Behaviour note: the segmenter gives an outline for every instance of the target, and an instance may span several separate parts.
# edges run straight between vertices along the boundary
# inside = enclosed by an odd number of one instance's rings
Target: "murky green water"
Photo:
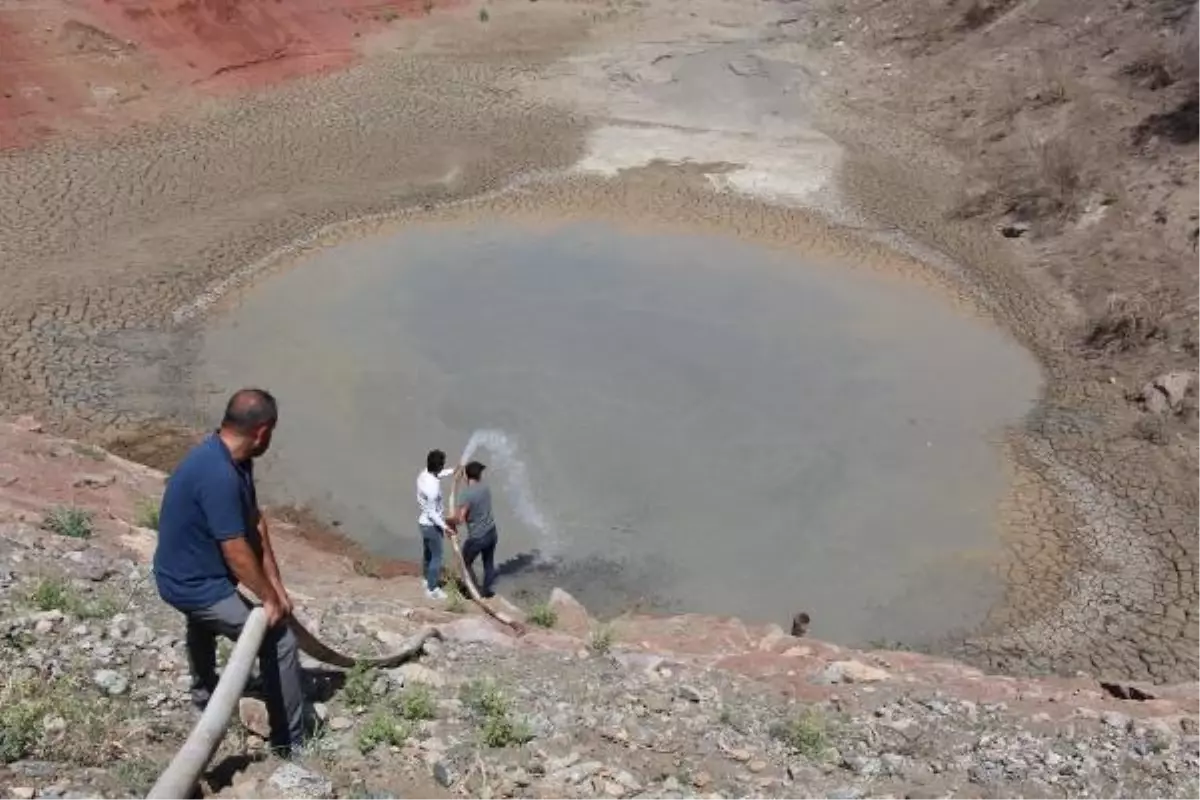
[[[615,609],[642,595],[682,608],[781,622],[802,608],[814,616],[813,635],[847,641],[924,639],[977,623],[1000,591],[986,565],[999,548],[993,517],[1005,480],[995,442],[1030,406],[1040,385],[1036,362],[999,331],[954,309],[925,289],[722,238],[632,234],[602,225],[575,224],[550,228],[421,226],[331,249],[251,289],[236,309],[213,321],[205,340],[199,373],[216,415],[227,392],[241,384],[262,384],[279,395],[284,419],[262,479],[276,498],[315,502],[342,521],[346,532],[390,555],[419,557],[413,483],[428,448],[441,447],[455,457],[474,428],[502,428],[519,443],[539,507],[552,525],[566,561],[555,574],[516,573],[502,591],[557,582],[600,609]],[[497,491],[502,557],[545,546]]]

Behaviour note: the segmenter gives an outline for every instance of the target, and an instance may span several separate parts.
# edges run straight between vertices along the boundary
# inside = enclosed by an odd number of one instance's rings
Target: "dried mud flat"
[[[474,6],[403,24],[361,43],[369,58],[344,72],[297,81],[257,95],[215,100],[188,93],[156,122],[98,136],[58,139],[0,156],[0,359],[0,416],[34,412],[63,432],[101,442],[148,463],[169,464],[195,415],[187,377],[192,343],[204,315],[241,284],[311,247],[417,215],[451,218],[505,214],[531,221],[584,215],[630,223],[701,228],[837,256],[842,261],[929,280],[1004,324],[1043,362],[1048,383],[1042,404],[1009,443],[1015,487],[1003,514],[1011,551],[1008,599],[978,636],[945,648],[992,669],[1091,673],[1167,682],[1197,677],[1195,416],[1159,420],[1166,446],[1130,433],[1143,417],[1124,399],[1147,378],[1118,357],[1079,349],[1085,269],[1057,278],[1032,254],[972,220],[943,214],[961,165],[932,137],[884,106],[874,111],[845,99],[881,91],[860,72],[838,66],[796,22],[819,9],[792,3],[491,2],[486,21]]]

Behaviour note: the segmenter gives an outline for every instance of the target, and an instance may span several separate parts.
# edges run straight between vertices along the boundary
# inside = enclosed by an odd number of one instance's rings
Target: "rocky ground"
[[[1194,155],[1196,86],[1178,53],[1190,3],[1159,0],[1093,3],[1084,14],[1066,0],[955,2],[933,12],[915,0],[812,2],[515,0],[423,14],[417,23],[356,19],[336,31],[354,42],[353,67],[248,96],[213,96],[207,59],[163,67],[165,45],[122,41],[98,15],[83,24],[55,6],[0,3],[0,42],[20,42],[4,63],[4,149],[18,108],[20,141],[41,143],[0,157],[0,415],[37,414],[52,427],[154,464],[171,465],[190,432],[197,392],[187,372],[204,315],[240,284],[304,248],[351,232],[361,217],[450,204],[539,179],[538,191],[500,193],[455,212],[553,217],[587,214],[640,223],[711,229],[918,274],[912,259],[881,251],[891,245],[938,265],[934,277],[1004,324],[1042,359],[1048,381],[1042,404],[1010,442],[1015,489],[1005,511],[1010,593],[986,631],[952,649],[988,669],[1164,682],[1194,680],[1200,663],[1200,625],[1195,612],[1196,432]],[[522,781],[527,792],[634,792],[622,771],[647,792],[754,794],[935,792],[1038,796],[1040,783],[1103,796],[1185,795],[1192,745],[1187,690],[1141,686],[1155,700],[1114,700],[1090,679],[1042,682],[999,679],[909,654],[857,655],[726,621],[628,619],[613,625],[613,651],[649,651],[652,669],[588,650],[594,621],[514,642],[422,606],[409,586],[357,576],[349,559],[336,577],[305,569],[313,551],[297,542],[289,568],[312,597],[355,599],[334,618],[315,600],[305,605],[330,639],[357,645],[428,622],[444,626],[445,644],[420,662],[439,675],[437,720],[406,720],[367,755],[305,762],[347,790],[355,779],[330,763],[351,763],[373,781],[389,757],[409,765],[421,793]],[[162,477],[77,444],[6,431],[0,486],[5,498],[5,618],[19,621],[6,640],[5,752],[20,752],[4,781],[15,790],[134,786],[187,730],[176,627],[144,584],[145,534],[133,529]],[[474,750],[462,743],[506,725],[462,702],[457,685],[474,668],[492,670],[535,737],[524,746]],[[328,700],[329,747],[355,751],[369,722],[335,695]],[[97,535],[84,542],[41,530],[49,506],[94,509]],[[843,686],[813,681],[838,660],[877,680]],[[724,724],[720,707],[743,691],[754,725]],[[87,76],[150,95],[148,102],[117,103]],[[528,698],[534,664],[571,676]],[[272,765],[253,764],[237,789],[265,793]],[[243,764],[253,738],[229,740],[221,763]],[[796,719],[794,758],[768,728]],[[930,734],[896,741],[894,717]],[[37,118],[59,98],[70,98],[70,114]],[[64,64],[72,76],[40,77],[34,67]],[[679,735],[677,753],[654,752],[653,741]],[[628,681],[629,702],[601,696]],[[617,703],[638,723],[609,723]],[[77,681],[35,679],[42,667]],[[297,66],[307,54],[269,49]],[[116,733],[67,740],[79,729]],[[677,697],[685,683],[701,700]]]
[[[292,764],[263,753],[264,709],[251,688],[202,785],[206,794],[228,797],[429,797],[1062,796],[1195,797],[1199,767],[1197,687],[1098,682],[1091,678],[1023,680],[988,675],[963,665],[904,652],[858,652],[725,618],[627,616],[601,624],[562,591],[527,609],[508,608],[526,618],[528,633],[517,638],[466,605],[429,605],[411,578],[383,580],[357,575],[352,563],[312,549],[277,519],[285,572],[301,616],[327,642],[349,653],[386,652],[428,625],[441,632],[418,659],[392,671],[337,670],[303,659],[318,728]],[[136,796],[148,788],[193,725],[179,617],[157,599],[146,565],[153,546],[153,500],[164,476],[83,445],[34,432],[28,422],[0,428],[6,456],[0,470],[0,785],[12,798]]]
[[[228,8],[198,25],[135,13],[120,21],[108,5],[0,2],[0,118],[0,415],[35,413],[50,427],[162,467],[172,464],[197,418],[189,366],[204,317],[241,284],[308,247],[411,213],[482,215],[516,213],[531,221],[586,214],[631,223],[718,231],[945,283],[1003,324],[1041,359],[1048,379],[1043,402],[1009,442],[1014,493],[1000,515],[1009,549],[1009,595],[985,631],[947,648],[991,670],[1175,682],[1197,678],[1196,207],[1194,3],[1163,0],[1093,3],[1085,14],[1064,0],[925,3],[563,0],[422,6],[416,19],[381,18],[416,11],[413,3],[345,4],[345,23],[330,24],[328,6],[300,2],[232,47],[229,33],[246,27]],[[35,489],[21,512],[41,515],[49,503],[107,504],[106,487]],[[246,95],[216,92],[225,81],[262,88],[293,69],[310,77]],[[25,462],[9,477],[26,486],[38,473]],[[292,30],[288,44],[266,34]]]

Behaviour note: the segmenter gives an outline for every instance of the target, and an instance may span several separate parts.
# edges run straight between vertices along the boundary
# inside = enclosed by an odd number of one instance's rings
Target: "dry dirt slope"
[[[162,108],[171,106],[181,88],[208,93],[265,86],[281,80],[343,68],[356,60],[360,38],[405,18],[430,14],[442,7],[458,5],[460,0],[291,0],[287,2],[237,2],[233,0],[82,0],[78,2],[28,2],[24,0],[0,0],[0,149],[31,144],[58,133],[119,127],[135,119],[153,119]]]
[[[849,175],[849,188],[870,212],[958,259],[1014,333],[1041,357],[1049,380],[1045,400],[1029,422],[1018,461],[1037,484],[1059,480],[1044,465],[1048,454],[1078,488],[1090,483],[1111,500],[1075,502],[1089,511],[1069,522],[1040,519],[1040,488],[1017,503],[1017,526],[1033,533],[1017,556],[1009,608],[1016,619],[1032,618],[1046,602],[1037,584],[1039,549],[1060,546],[1085,571],[1110,544],[1114,571],[1125,571],[1150,551],[1159,561],[1141,600],[1133,599],[1139,578],[1115,578],[1107,590],[1099,571],[1090,589],[1077,582],[1080,615],[1036,625],[1013,648],[1084,668],[1195,674],[1197,610],[1197,235],[1197,6],[1188,0],[1134,0],[1081,4],[1056,0],[955,0],[938,4],[907,0],[816,0],[791,4],[780,35],[816,47],[840,96],[831,101],[837,134],[873,168]],[[1087,635],[1088,644],[1060,652],[1057,643],[1087,619],[1104,621]],[[1127,532],[1112,540],[1079,534],[1089,527]],[[904,162],[931,144],[947,158]],[[891,173],[892,191],[879,191],[878,175]]]
[[[1171,687],[1098,683],[1091,679],[1023,680],[988,675],[963,665],[905,652],[858,652],[725,618],[626,616],[602,627],[568,596],[557,592],[536,616],[543,624],[518,640],[466,608],[429,607],[411,579],[379,581],[354,574],[349,563],[309,549],[277,523],[285,574],[301,614],[329,643],[353,652],[387,651],[424,626],[436,625],[444,637],[415,663],[387,672],[342,674],[308,662],[309,691],[324,725],[295,765],[282,765],[264,754],[262,706],[250,698],[205,777],[205,790],[228,797],[499,796],[503,797],[1058,796],[1194,797],[1199,766],[1196,684]],[[145,503],[159,492],[165,475],[80,444],[41,434],[26,422],[0,426],[0,789],[15,797],[122,797],[144,793],[192,725],[180,618],[157,599],[145,566],[155,543]]]

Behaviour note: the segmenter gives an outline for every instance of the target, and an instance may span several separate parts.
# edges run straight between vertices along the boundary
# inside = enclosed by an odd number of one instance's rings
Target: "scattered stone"
[[[67,727],[66,720],[60,716],[48,716],[42,719],[42,726],[45,733],[52,736],[59,734],[65,731]]]
[[[420,663],[414,661],[403,664],[398,668],[390,671],[390,674],[399,676],[399,686],[408,686],[415,683],[423,684],[432,688],[443,688],[446,684],[446,679],[438,672]]]
[[[281,766],[273,772],[268,781],[271,787],[278,790],[281,797],[313,799],[333,798],[333,785],[331,781],[317,773],[303,768],[293,763],[289,763]]]
[[[36,790],[32,787],[11,787],[9,790],[9,796],[18,800],[32,800],[36,794]]]
[[[1108,727],[1123,731],[1130,727],[1130,718],[1126,715],[1122,713],[1114,711],[1106,711],[1101,716],[1101,721]]]
[[[379,674],[372,683],[371,690],[372,695],[376,697],[381,697],[387,694],[390,688],[390,682],[386,674]]]
[[[1146,410],[1151,413],[1160,414],[1179,411],[1189,393],[1193,392],[1197,382],[1197,373],[1190,371],[1174,371],[1159,375],[1144,385],[1138,397]]]
[[[453,782],[452,774],[443,761],[439,759],[433,762],[431,766],[431,773],[435,781],[444,788],[449,788]]]
[[[868,683],[886,681],[892,676],[885,670],[867,665],[855,660],[846,660],[831,663],[814,678],[811,682],[821,684]]]
[[[128,689],[128,681],[124,676],[113,670],[103,669],[96,671],[93,675],[93,680],[105,693],[111,696],[116,696],[124,694]]]
[[[747,769],[752,773],[760,773],[765,770],[768,766],[767,762],[760,760],[754,760],[747,765]]]
[[[253,697],[244,696],[239,699],[238,710],[239,719],[244,727],[249,731],[263,738],[269,737],[270,729],[268,711],[264,701]]]
[[[693,703],[699,703],[703,698],[699,690],[692,686],[684,684],[676,688],[676,696]]]
[[[712,783],[712,777],[707,771],[699,771],[692,776],[692,782],[693,786],[699,789],[704,789]]]
[[[99,474],[86,474],[78,477],[74,482],[74,487],[81,488],[102,489],[113,485],[116,481],[116,476],[111,474],[97,475]]]
[[[14,423],[15,427],[22,431],[33,433],[42,433],[44,430],[42,423],[32,416],[28,415],[22,415],[17,417]]]
[[[346,730],[352,727],[354,723],[352,719],[344,716],[335,716],[329,722],[329,728],[333,731],[338,732]]]

